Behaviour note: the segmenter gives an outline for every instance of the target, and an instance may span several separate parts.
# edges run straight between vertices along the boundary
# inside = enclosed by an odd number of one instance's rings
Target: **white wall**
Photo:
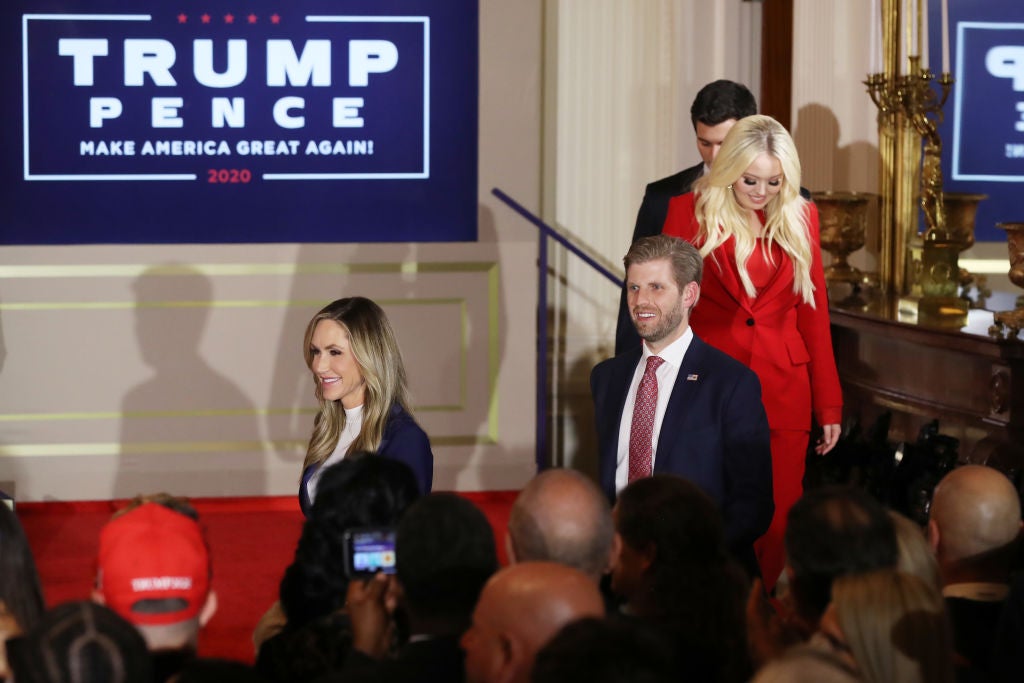
[[[551,172],[544,187],[547,216],[619,274],[646,184],[699,162],[689,110],[693,97],[702,85],[722,77],[750,84],[756,95],[760,47],[760,4],[717,0],[559,0],[548,5],[549,29],[545,77],[558,86],[548,88],[545,152]],[[619,291],[613,284],[560,247],[551,249],[556,276],[552,278],[552,346],[555,462],[596,472],[588,378],[594,363],[612,354]]]

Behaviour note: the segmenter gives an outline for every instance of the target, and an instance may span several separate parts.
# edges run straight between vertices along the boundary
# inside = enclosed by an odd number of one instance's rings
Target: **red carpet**
[[[191,499],[206,532],[213,559],[213,587],[219,598],[219,609],[200,637],[200,655],[253,661],[251,634],[258,619],[276,599],[279,580],[292,558],[303,520],[294,497]],[[17,505],[17,513],[32,547],[48,604],[52,606],[63,602],[89,598],[96,569],[95,563],[100,529],[114,511],[127,501],[86,501],[82,502],[24,503]],[[461,494],[479,506],[494,527],[500,559],[504,565],[503,533],[516,492],[498,491]]]

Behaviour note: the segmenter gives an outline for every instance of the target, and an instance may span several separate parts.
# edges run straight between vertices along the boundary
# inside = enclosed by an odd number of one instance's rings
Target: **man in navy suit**
[[[703,262],[695,247],[679,238],[659,234],[636,241],[625,256],[627,304],[636,330],[643,340],[642,347],[599,363],[592,371],[591,384],[598,435],[600,485],[611,500],[633,478],[661,472],[677,474],[700,486],[717,504],[724,515],[727,543],[735,558],[755,575],[758,569],[751,544],[767,530],[773,515],[772,474],[768,424],[762,402],[759,379],[748,367],[696,338],[688,324],[690,310],[698,302]],[[643,377],[650,372],[656,379],[655,397],[651,398],[651,380]]]

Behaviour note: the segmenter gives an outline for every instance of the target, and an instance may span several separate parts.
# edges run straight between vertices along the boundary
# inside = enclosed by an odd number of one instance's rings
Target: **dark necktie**
[[[633,410],[629,444],[629,464],[628,481],[650,476],[652,472],[652,442],[654,423],[658,397],[658,387],[656,371],[665,360],[657,356],[649,356],[637,392]]]

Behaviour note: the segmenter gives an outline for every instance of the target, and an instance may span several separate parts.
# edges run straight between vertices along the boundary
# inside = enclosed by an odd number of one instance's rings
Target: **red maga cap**
[[[189,517],[157,503],[147,503],[109,521],[100,533],[98,588],[108,606],[128,621],[140,625],[156,625],[177,623],[197,616],[204,604],[210,589],[210,561],[208,549],[199,524]],[[185,601],[182,608],[170,611],[152,612],[133,609],[141,600],[160,600],[179,599]]]

